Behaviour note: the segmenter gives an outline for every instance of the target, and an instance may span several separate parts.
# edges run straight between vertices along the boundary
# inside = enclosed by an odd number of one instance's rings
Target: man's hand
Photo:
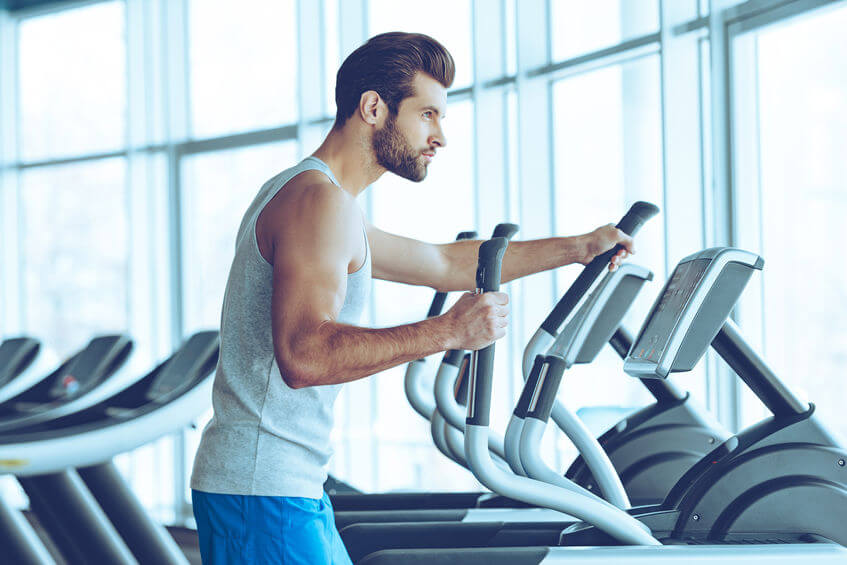
[[[509,309],[508,305],[509,299],[507,294],[500,292],[487,292],[482,294],[465,293],[453,306],[449,311],[442,315],[450,330],[449,349],[478,350],[484,348],[505,335],[505,329],[508,324]]]
[[[633,239],[628,235],[616,228],[614,224],[608,224],[598,228],[591,232],[582,236],[585,242],[585,254],[580,263],[586,265],[597,256],[611,249],[617,245],[621,245],[622,249],[615,254],[611,259],[608,270],[613,271],[630,255],[635,253]]]

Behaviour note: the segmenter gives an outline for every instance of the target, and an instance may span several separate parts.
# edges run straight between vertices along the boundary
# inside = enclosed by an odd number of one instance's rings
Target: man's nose
[[[446,137],[443,132],[443,130],[439,127],[436,133],[435,133],[429,137],[428,141],[431,146],[445,147],[447,143],[446,141]]]

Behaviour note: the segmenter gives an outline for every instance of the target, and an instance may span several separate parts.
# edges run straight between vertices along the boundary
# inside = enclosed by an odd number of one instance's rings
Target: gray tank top
[[[337,186],[337,181],[327,165],[315,157],[308,157],[297,165],[282,172],[265,183],[245,214],[238,231],[235,254],[227,283],[222,311],[220,355],[215,374],[212,398],[214,415],[203,431],[193,468],[191,488],[213,493],[320,498],[330,455],[330,433],[333,423],[333,406],[341,385],[330,385],[291,389],[283,380],[275,359],[271,328],[272,267],[260,254],[255,233],[257,218],[267,204],[290,179],[307,170],[320,170]],[[337,320],[342,323],[357,324],[369,295],[371,276],[371,253],[368,245],[364,264],[356,272],[348,274],[345,300]]]

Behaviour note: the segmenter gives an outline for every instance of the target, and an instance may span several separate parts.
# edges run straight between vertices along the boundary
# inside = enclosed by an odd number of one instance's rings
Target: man
[[[355,198],[388,170],[412,181],[423,181],[432,158],[447,144],[441,125],[446,113],[446,94],[455,74],[452,57],[436,40],[420,34],[390,33],[374,37],[344,60],[336,79],[336,123],[321,146],[308,158],[265,183],[242,220],[223,305],[220,357],[213,392],[214,417],[203,432],[191,481],[203,563],[350,563],[334,525],[332,510],[321,486],[326,478],[333,403],[342,384],[448,349],[479,350],[505,334],[509,301],[504,293],[464,294],[448,312],[440,316],[404,326],[374,329],[356,326],[373,277],[448,291],[473,289],[479,240],[433,245],[384,232],[366,222]],[[612,259],[612,269],[632,251],[631,239],[609,225],[583,236],[511,243],[501,268],[504,281],[574,262],[584,263],[619,243],[625,248]]]

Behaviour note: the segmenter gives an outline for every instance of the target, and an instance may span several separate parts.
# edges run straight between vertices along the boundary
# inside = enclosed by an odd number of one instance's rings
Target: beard
[[[408,143],[403,135],[396,127],[396,117],[389,115],[383,127],[374,132],[372,140],[372,147],[378,164],[387,170],[403,178],[416,182],[420,182],[426,177],[427,169],[421,158],[421,152],[416,152]]]

